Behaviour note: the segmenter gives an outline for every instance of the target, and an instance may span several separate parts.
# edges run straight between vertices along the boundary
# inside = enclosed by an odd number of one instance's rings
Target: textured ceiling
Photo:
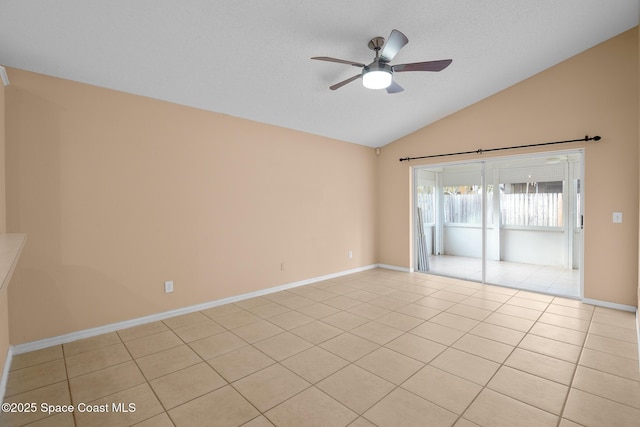
[[[637,25],[640,12],[639,0],[422,0],[392,1],[366,0],[301,2],[297,0],[0,0],[0,64],[258,121],[374,147],[384,145],[497,92]],[[363,88],[360,79],[334,92],[327,87],[356,74],[358,69],[348,65],[309,60],[313,56],[327,56],[367,63],[374,58],[366,43],[374,36],[387,37],[395,27],[410,39],[391,64],[452,58],[454,63],[442,72],[406,72],[393,77],[406,91],[394,95]]]

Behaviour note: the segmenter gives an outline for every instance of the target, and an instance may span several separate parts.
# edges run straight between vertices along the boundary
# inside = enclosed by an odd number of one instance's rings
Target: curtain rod
[[[571,140],[559,141],[524,145],[505,147],[486,149],[479,148],[479,149],[472,151],[459,152],[442,154],[431,155],[416,157],[412,157],[400,158],[399,161],[409,161],[413,160],[430,158],[451,156],[467,154],[481,154],[488,152],[507,150],[513,149],[534,147],[558,144],[570,143],[574,142],[587,141],[598,141],[602,138],[599,136],[589,137],[587,134],[584,138]]]

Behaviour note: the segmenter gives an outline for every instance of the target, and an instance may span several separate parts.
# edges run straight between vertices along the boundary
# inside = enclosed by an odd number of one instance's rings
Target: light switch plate
[[[613,212],[613,223],[622,223],[622,212]]]

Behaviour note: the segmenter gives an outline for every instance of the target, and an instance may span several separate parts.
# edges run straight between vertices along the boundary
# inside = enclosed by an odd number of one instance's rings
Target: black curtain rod
[[[507,150],[513,149],[534,147],[551,145],[568,143],[586,141],[598,141],[602,138],[599,136],[589,137],[587,134],[584,138],[571,140],[559,141],[524,145],[505,147],[486,149],[479,148],[478,150],[470,151],[431,155],[416,157],[412,157],[400,158],[399,161],[409,161],[413,160],[431,158],[451,156],[467,154],[481,154],[488,152]]]

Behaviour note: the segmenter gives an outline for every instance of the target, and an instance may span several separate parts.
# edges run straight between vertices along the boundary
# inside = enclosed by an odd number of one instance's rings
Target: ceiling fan
[[[329,57],[313,57],[310,59],[341,63],[363,68],[361,73],[335,84],[329,87],[334,90],[362,77],[364,86],[371,89],[386,89],[388,93],[397,93],[405,90],[392,79],[395,72],[420,71],[432,71],[437,72],[443,70],[451,64],[452,60],[450,59],[403,64],[393,65],[389,64],[399,51],[403,47],[408,43],[408,39],[402,32],[393,29],[387,41],[382,37],[375,37],[369,41],[368,46],[370,49],[375,51],[375,59],[368,65],[361,63]]]

